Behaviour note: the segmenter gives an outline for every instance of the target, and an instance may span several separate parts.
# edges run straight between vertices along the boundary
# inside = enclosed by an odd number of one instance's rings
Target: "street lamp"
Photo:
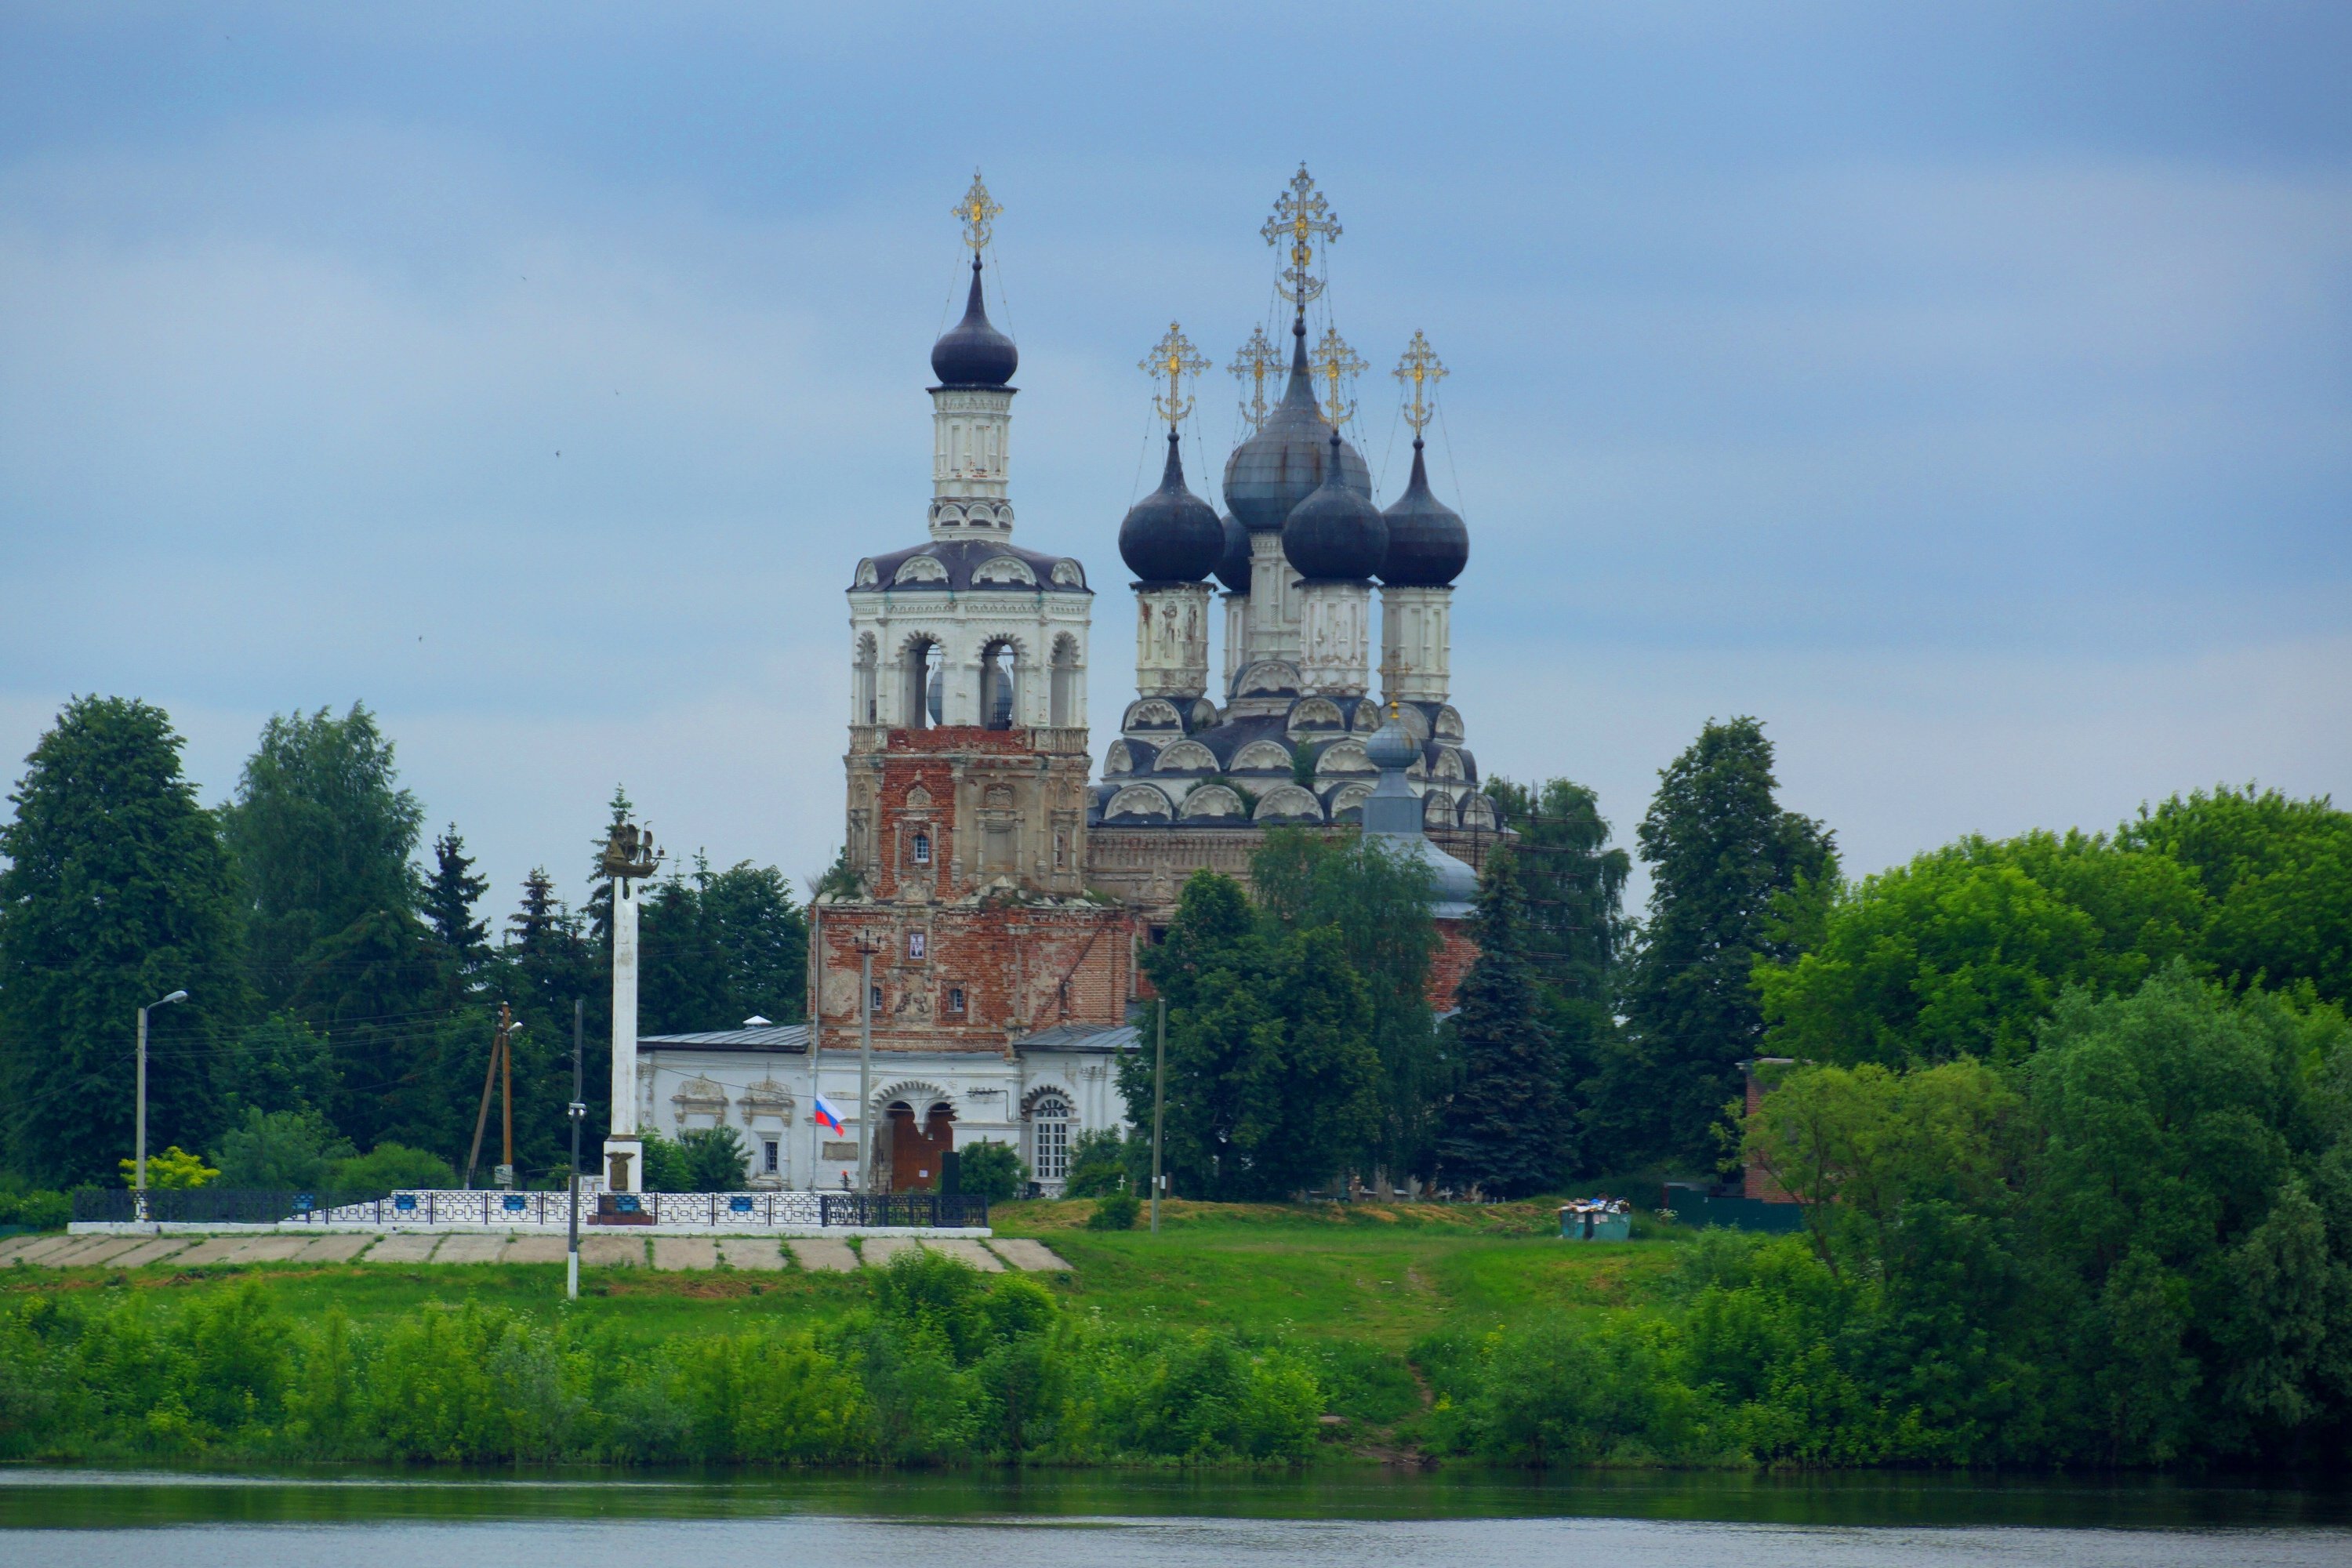
[[[152,1005],[141,1006],[137,1012],[137,1056],[135,1108],[135,1208],[137,1220],[146,1220],[147,1161],[146,1154],[146,1099],[148,1028],[150,1009],[188,1000],[188,993],[182,988],[169,994]]]

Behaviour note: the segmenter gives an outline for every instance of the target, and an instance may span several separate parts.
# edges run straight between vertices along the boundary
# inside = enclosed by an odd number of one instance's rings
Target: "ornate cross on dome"
[[[1154,410],[1168,422],[1172,431],[1192,407],[1192,399],[1181,395],[1181,378],[1208,368],[1209,363],[1182,334],[1180,325],[1171,321],[1169,331],[1138,367],[1156,379],[1164,375],[1169,383],[1168,394],[1153,398]]]
[[[1003,208],[992,199],[976,167],[971,185],[961,200],[950,211],[961,221],[966,243],[973,252],[976,258],[991,239],[992,217],[1001,215]]]
[[[1278,195],[1273,213],[1260,231],[1269,246],[1279,246],[1287,237],[1290,266],[1282,274],[1284,294],[1303,313],[1305,304],[1319,296],[1326,283],[1314,273],[1315,241],[1318,237],[1326,246],[1341,236],[1341,227],[1302,163],[1286,192]]]
[[[1336,428],[1355,414],[1355,403],[1343,398],[1343,382],[1349,382],[1368,367],[1333,328],[1328,328],[1310,358],[1318,374],[1325,380],[1329,393],[1321,408],[1329,423]]]
[[[1263,392],[1266,379],[1282,368],[1282,359],[1261,327],[1254,327],[1251,338],[1239,349],[1235,362],[1227,367],[1229,374],[1250,382],[1250,396],[1241,404],[1241,410],[1255,428],[1262,425],[1269,409]]]
[[[1425,395],[1433,389],[1433,384],[1449,374],[1422,331],[1417,329],[1392,374],[1401,382],[1410,385],[1411,396],[1403,416],[1418,436],[1433,416],[1433,410]]]

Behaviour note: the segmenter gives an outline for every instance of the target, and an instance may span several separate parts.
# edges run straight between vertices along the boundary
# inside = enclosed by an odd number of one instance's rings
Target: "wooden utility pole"
[[[861,1193],[872,1193],[870,1158],[873,1142],[871,1106],[872,1020],[874,1011],[872,991],[872,963],[874,954],[881,950],[883,944],[867,931],[861,931],[854,944],[861,958],[861,984],[858,1002],[860,1023],[860,1100],[858,1111],[858,1183]]]
[[[487,1118],[492,1096],[498,1086],[501,1067],[505,1068],[504,1145],[505,1163],[500,1167],[509,1186],[512,1181],[512,1147],[510,1033],[519,1026],[513,1021],[509,1005],[501,1002],[493,1037],[492,1049],[487,1068],[476,1128],[466,1169],[464,1186],[469,1191],[487,1127]]]

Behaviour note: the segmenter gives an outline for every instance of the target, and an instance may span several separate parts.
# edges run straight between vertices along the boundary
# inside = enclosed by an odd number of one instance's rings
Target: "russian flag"
[[[844,1125],[836,1109],[822,1096],[817,1095],[814,1101],[814,1121],[818,1125],[828,1128],[837,1135],[844,1132]]]

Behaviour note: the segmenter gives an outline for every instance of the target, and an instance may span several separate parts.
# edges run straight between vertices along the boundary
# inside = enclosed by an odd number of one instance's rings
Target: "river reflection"
[[[1543,1563],[1748,1568],[2064,1563],[2231,1568],[2352,1563],[2352,1506],[2336,1490],[1940,1478],[1781,1478],[1583,1474],[1541,1478],[1346,1473],[1274,1479],[1088,1472],[1080,1476],[727,1478],[552,1473],[490,1477],[325,1471],[261,1476],[0,1469],[0,1563],[79,1565],[163,1561],[179,1568],[289,1568],[357,1556],[382,1567],[548,1559],[576,1568],[952,1561],[981,1554],[1024,1568],[1267,1563],[1358,1568],[1402,1563],[1489,1568]]]

